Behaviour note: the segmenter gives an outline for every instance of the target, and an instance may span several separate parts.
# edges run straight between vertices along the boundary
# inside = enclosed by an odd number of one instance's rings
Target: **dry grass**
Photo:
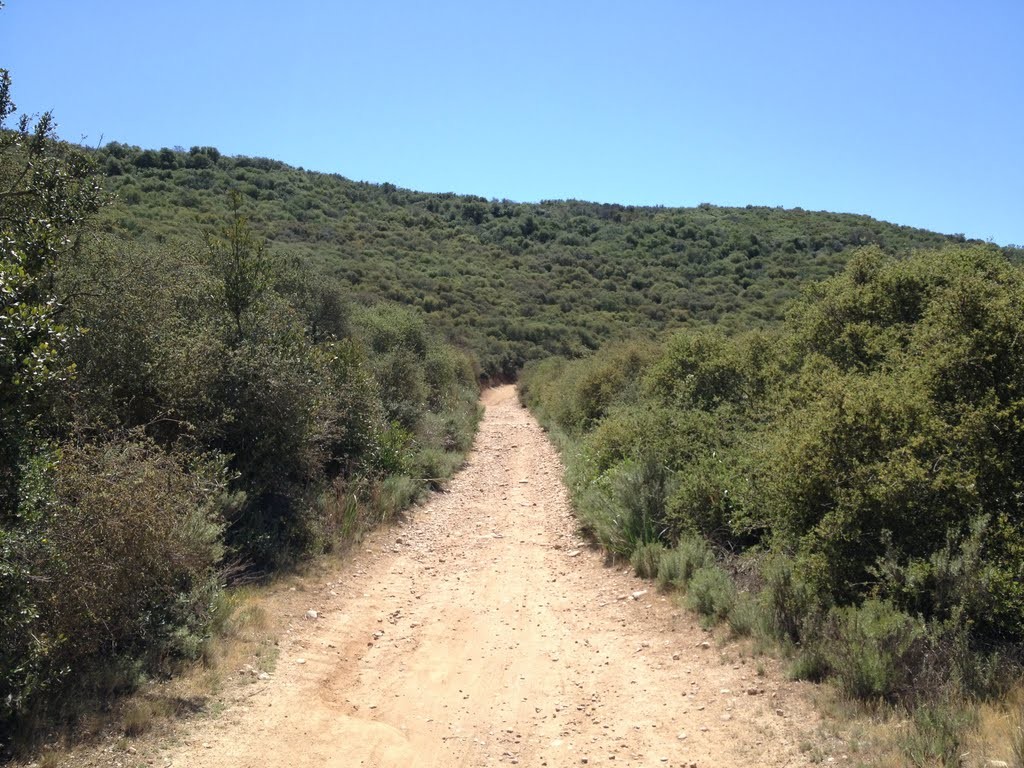
[[[273,601],[280,587],[263,588],[243,587],[228,593],[221,608],[216,634],[207,641],[200,661],[183,670],[171,680],[151,683],[125,699],[114,722],[107,723],[106,731],[120,732],[132,739],[151,732],[163,732],[178,718],[217,711],[224,706],[218,699],[236,677],[244,684],[256,682],[259,673],[272,671],[277,654],[275,640],[281,629],[271,619],[267,604]]]
[[[811,695],[815,707],[822,717],[822,723],[816,735],[818,743],[829,745],[830,754],[847,756],[849,760],[843,763],[854,766],[877,766],[881,768],[902,768],[909,765],[899,746],[899,736],[908,725],[906,719],[898,717],[887,707],[869,707],[844,697],[834,686],[827,685],[815,685]]]
[[[984,703],[978,709],[977,727],[967,740],[969,756],[966,762],[970,765],[984,766],[990,761],[1001,761],[1014,768],[1024,768],[1024,683],[1011,691],[1004,701],[993,703]]]
[[[120,728],[127,737],[137,737],[149,731],[158,723],[172,716],[175,710],[172,702],[162,697],[146,697],[142,695],[136,695],[131,698],[122,709]]]
[[[871,703],[849,698],[835,685],[826,682],[821,684],[806,683],[805,691],[823,720],[813,734],[809,733],[800,744],[801,753],[812,763],[826,764],[830,757],[839,764],[857,767],[903,768],[950,765],[939,756],[942,747],[952,742],[942,738],[940,732],[922,728],[906,710],[881,702]],[[759,677],[783,675],[793,662],[792,650],[781,647],[760,631],[745,637],[738,637],[734,634],[715,633],[725,663],[749,663]],[[940,722],[971,722],[975,717],[973,706],[957,707],[939,708]],[[984,760],[977,763],[964,761],[955,765],[989,767]],[[1006,712],[1003,708],[1002,731],[999,737],[1005,740]],[[961,733],[961,739],[968,739],[968,725]],[[1022,764],[1007,760],[1009,765],[1024,768]],[[1024,707],[1016,709],[1024,719]],[[1024,743],[1024,730],[1020,736]]]
[[[134,693],[119,699],[107,712],[94,708],[83,714],[70,732],[50,735],[45,746],[26,763],[15,763],[11,766],[29,765],[35,768],[56,768],[99,765],[94,744],[102,743],[115,752],[122,752],[144,764],[156,754],[158,740],[171,734],[174,725],[183,718],[199,715],[215,716],[231,702],[236,691],[259,681],[259,674],[273,672],[278,653],[277,640],[284,631],[288,614],[294,614],[299,603],[303,603],[306,577],[300,572],[278,578],[272,585],[240,587],[229,592],[220,607],[215,634],[206,643],[200,660],[181,670],[171,679],[148,682]],[[324,561],[306,570],[327,570],[332,564]]]
[[[908,748],[910,744],[921,742],[922,737],[912,718],[899,709],[880,703],[872,705],[850,700],[830,685],[820,685],[813,688],[812,699],[824,722],[813,739],[807,743],[815,750],[823,750],[834,755],[844,754],[848,756],[848,765],[887,768],[909,768],[919,766],[942,766],[943,762],[935,758],[914,758]],[[966,723],[961,735],[962,746],[953,760],[948,763],[967,768],[986,768],[1004,763],[1011,768],[1024,768],[1024,683],[1002,701],[975,705],[967,704],[951,713]]]

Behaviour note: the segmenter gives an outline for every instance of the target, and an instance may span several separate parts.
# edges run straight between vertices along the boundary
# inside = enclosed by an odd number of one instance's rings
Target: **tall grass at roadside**
[[[654,460],[641,460],[623,463],[594,483],[578,498],[581,518],[603,546],[616,556],[629,558],[638,547],[659,541],[664,533],[665,519],[665,484],[668,476],[664,468]]]
[[[713,624],[727,619],[736,604],[736,591],[731,578],[723,569],[716,565],[708,565],[696,570],[687,586],[686,605],[706,618],[708,624]]]
[[[657,573],[657,583],[659,588],[667,590],[672,588],[685,589],[691,579],[697,571],[714,563],[714,556],[709,546],[703,541],[697,538],[689,537],[679,541],[675,547],[664,550],[662,554]]]
[[[667,551],[664,545],[658,542],[652,542],[639,545],[630,555],[630,562],[637,576],[650,579],[658,577],[661,562],[664,555]]]

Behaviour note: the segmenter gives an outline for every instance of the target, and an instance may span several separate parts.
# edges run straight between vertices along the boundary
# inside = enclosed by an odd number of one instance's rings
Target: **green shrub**
[[[671,587],[684,590],[693,576],[699,569],[714,564],[714,557],[709,547],[700,539],[691,537],[680,540],[675,548],[663,551],[658,567],[657,581],[660,588],[665,589]]]
[[[797,680],[804,680],[812,682],[820,682],[826,679],[832,670],[822,645],[818,640],[813,640],[795,650],[796,654],[791,663],[788,672],[790,679]]]
[[[68,684],[89,692],[133,683],[134,670],[157,668],[169,659],[199,656],[216,603],[223,524],[221,514],[227,503],[227,476],[221,461],[170,456],[142,437],[90,445],[64,444],[58,464],[38,468],[50,476],[34,478],[33,485],[50,491],[38,494],[31,508],[24,508],[28,528],[17,546],[5,553],[14,563],[31,561],[33,577],[18,604],[3,607],[29,609],[27,624],[5,638],[4,669],[0,679],[0,719],[16,716],[38,697],[48,697]],[[5,536],[3,544],[16,543]]]
[[[451,412],[460,409],[468,398],[475,402],[477,395],[475,384],[479,376],[479,372],[472,358],[466,353],[449,346],[434,344],[429,348],[424,361],[424,377],[428,390],[427,406],[431,413]]]
[[[421,497],[424,491],[424,485],[421,481],[402,475],[391,475],[380,482],[373,495],[373,507],[381,521],[387,521],[410,506]]]
[[[558,380],[548,387],[544,397],[546,413],[566,431],[578,435],[594,427],[615,403],[627,401],[635,395],[641,373],[651,358],[653,350],[649,344],[638,342],[621,342],[609,345],[590,357],[571,362],[557,369]]]
[[[645,405],[635,407],[625,406],[616,408],[582,439],[582,449],[586,452],[596,474],[603,473],[626,460],[639,454],[645,446],[651,447],[651,452],[663,455],[661,440],[657,437],[660,432],[672,429],[671,414],[663,411],[654,412]]]
[[[667,473],[663,466],[650,458],[621,464],[587,486],[578,499],[580,516],[602,545],[615,555],[629,557],[638,546],[660,540],[665,532],[665,500]]]
[[[375,434],[366,454],[366,461],[369,467],[375,474],[384,476],[401,474],[407,471],[411,463],[413,434],[397,422],[393,422],[388,426]]]
[[[396,423],[409,430],[414,431],[422,415],[427,409],[428,390],[424,377],[421,359],[410,349],[399,347],[379,353],[372,358],[373,369],[388,420]]]
[[[462,462],[462,454],[450,453],[434,447],[423,447],[412,456],[409,469],[417,479],[435,490],[439,489],[443,481],[449,478],[458,468]]]
[[[736,603],[737,595],[735,587],[728,573],[716,565],[707,565],[697,570],[689,582],[687,592],[687,605],[711,621],[716,622],[726,619]]]
[[[405,349],[421,360],[426,356],[430,345],[429,332],[422,315],[406,307],[390,303],[380,303],[363,309],[356,316],[356,324],[359,330],[359,334],[372,352],[381,355],[396,349]]]
[[[975,721],[975,715],[970,707],[958,702],[939,700],[917,706],[911,714],[911,727],[904,730],[900,739],[903,751],[915,766],[928,766],[937,765],[946,768],[957,768],[963,764],[964,738]]]
[[[584,528],[607,550],[614,555],[629,557],[634,547],[623,537],[619,524],[621,514],[605,483],[598,482],[578,489],[574,499],[577,513]]]
[[[416,432],[416,440],[422,446],[453,453],[463,453],[471,446],[477,422],[477,408],[475,402],[464,404],[454,410],[437,414],[429,412],[424,415]]]
[[[232,468],[237,474],[236,486],[247,495],[245,506],[234,518],[227,537],[237,555],[262,568],[277,563],[302,550],[302,541],[312,538],[303,515],[308,504],[304,491],[322,478],[316,448],[312,406],[315,398],[313,380],[315,370],[310,346],[300,338],[291,338],[289,326],[283,321],[267,331],[267,339],[246,340],[228,352],[214,396],[221,425],[213,447],[232,458]]]
[[[747,592],[737,594],[736,600],[729,613],[727,619],[731,632],[737,637],[746,637],[755,633],[760,625],[761,617],[759,602]]]
[[[870,599],[859,606],[832,609],[825,649],[829,664],[843,691],[854,698],[894,700],[902,696],[909,696],[915,686],[917,673],[921,670],[928,647],[926,628],[922,622],[903,613],[886,601]]]
[[[993,248],[968,247],[920,252],[900,261],[869,252],[856,259],[842,276],[821,285],[795,306],[787,328],[794,372],[786,393],[793,405],[772,435],[761,479],[768,525],[786,546],[799,550],[806,579],[819,591],[842,603],[860,601],[876,583],[870,571],[878,558],[893,556],[901,564],[927,565],[938,603],[933,608],[926,594],[918,607],[928,619],[943,619],[943,564],[931,558],[968,535],[967,522],[982,515],[991,516],[981,561],[992,567],[985,578],[989,600],[972,631],[984,642],[1004,642],[1024,632],[1024,589],[1018,576],[1022,547],[1021,520],[1024,395],[1022,364],[1016,345],[1024,324],[1024,273]]]
[[[660,563],[666,549],[660,542],[652,542],[638,546],[631,555],[630,561],[636,575],[642,578],[657,578]]]
[[[688,408],[712,410],[727,402],[749,408],[762,396],[775,376],[774,369],[776,355],[774,338],[758,332],[730,336],[714,331],[699,330],[677,333],[670,338],[655,361],[650,365],[645,382],[645,391],[661,403]]]
[[[384,412],[365,349],[351,340],[321,342],[314,350],[314,362],[320,384],[315,393],[313,417],[310,437],[317,455],[315,460],[329,477],[341,476],[348,477],[368,470],[368,456],[374,447],[374,438],[383,428]]]
[[[796,644],[800,642],[807,622],[820,612],[820,605],[817,597],[795,572],[795,564],[791,559],[781,555],[776,555],[768,560],[762,571],[763,584],[760,599],[766,622],[766,628],[771,636],[787,644]]]
[[[356,540],[363,533],[366,526],[366,511],[365,502],[370,496],[368,488],[370,481],[362,476],[346,480],[336,477],[330,486],[322,489],[315,503],[317,516],[322,522],[325,541],[325,550],[329,550],[339,545],[344,546]]]
[[[371,364],[388,421],[397,422],[405,429],[414,430],[421,416],[427,409],[429,394],[425,363],[430,346],[427,329],[422,316],[406,308],[390,304],[380,304],[358,313],[355,324],[371,353]],[[445,368],[438,359],[433,369],[439,377]]]
[[[667,505],[667,516],[674,529],[683,532],[700,535],[721,542],[731,540],[746,518],[744,510],[749,481],[742,473],[737,471],[735,457],[710,451],[678,474],[674,492]]]
[[[555,421],[549,412],[549,407],[554,398],[554,391],[569,361],[559,356],[552,356],[539,360],[526,362],[521,371],[518,383],[518,395],[521,403],[540,415],[542,422],[553,424]]]
[[[453,451],[463,453],[469,451],[472,446],[479,421],[482,417],[483,412],[482,408],[477,402],[477,395],[474,390],[472,397],[468,398],[462,407],[446,414],[444,426],[444,439],[443,446],[446,451]]]
[[[888,532],[883,533],[886,551],[870,571],[878,581],[877,591],[907,612],[928,616],[932,621],[966,627],[982,626],[988,634],[997,634],[997,628],[992,626],[993,615],[996,610],[997,585],[1000,576],[998,567],[986,557],[986,541],[991,535],[992,527],[989,515],[982,515],[971,520],[964,535],[954,530],[948,531],[945,545],[926,558],[911,558],[902,562]]]

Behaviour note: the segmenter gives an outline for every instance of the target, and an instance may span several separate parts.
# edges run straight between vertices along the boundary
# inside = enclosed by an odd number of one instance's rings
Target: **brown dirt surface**
[[[719,644],[692,616],[620,564],[610,567],[579,533],[562,483],[560,459],[535,420],[517,401],[513,386],[502,386],[484,392],[485,416],[468,463],[447,488],[397,525],[376,531],[350,559],[278,604],[291,613],[274,673],[245,686],[216,717],[193,718],[160,744],[140,749],[122,763],[191,768],[234,768],[444,766],[580,766],[790,766],[811,764],[806,744],[819,722],[801,684],[784,681],[773,659],[754,658],[735,645]]]

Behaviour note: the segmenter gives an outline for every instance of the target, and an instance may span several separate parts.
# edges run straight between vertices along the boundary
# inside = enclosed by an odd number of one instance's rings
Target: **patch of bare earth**
[[[561,479],[561,462],[537,423],[518,403],[512,386],[485,392],[486,415],[467,465],[446,491],[411,513],[403,524],[375,532],[359,552],[315,586],[280,603],[294,613],[273,674],[253,682],[218,716],[189,721],[175,738],[139,751],[123,763],[202,768],[272,768],[298,766],[577,766],[584,763],[635,766],[789,766],[809,764],[811,756],[800,750],[820,722],[798,684],[783,681],[773,660],[742,659],[735,649],[719,647],[691,616],[621,567],[609,568],[579,535]]]

